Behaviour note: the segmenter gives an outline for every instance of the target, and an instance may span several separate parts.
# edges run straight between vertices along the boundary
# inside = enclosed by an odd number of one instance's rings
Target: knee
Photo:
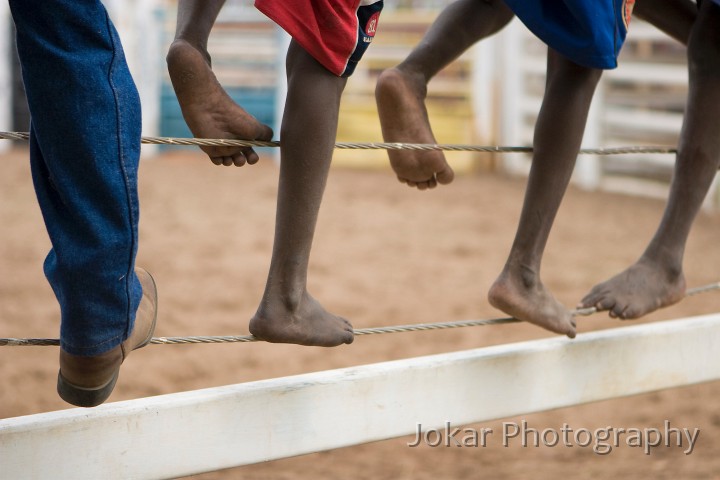
[[[696,41],[692,37],[687,49],[688,59],[688,66],[691,76],[713,77],[717,78],[720,77],[720,44],[714,42]]]
[[[687,52],[688,58],[688,64],[691,74],[705,76],[720,77],[720,6],[710,2],[705,2],[710,5],[703,5],[689,39]]]
[[[506,26],[514,17],[513,11],[507,6],[503,0],[481,0],[485,3],[493,10],[493,17],[494,21],[493,30],[491,33],[496,33]]]
[[[589,89],[594,89],[597,85],[602,75],[602,70],[597,68],[591,68],[573,64],[573,70],[567,74],[573,75],[577,80],[580,83],[585,87]]]
[[[602,75],[602,70],[583,66],[576,63],[556,52],[549,50],[550,59],[548,73],[549,79],[561,80],[563,83],[572,82],[576,88],[583,89],[594,90]]]

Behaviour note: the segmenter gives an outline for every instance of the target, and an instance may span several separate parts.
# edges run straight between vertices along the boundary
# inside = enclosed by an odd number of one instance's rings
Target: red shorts
[[[383,6],[383,0],[255,0],[255,7],[270,18],[281,27],[311,55],[332,73],[344,77],[350,76],[375,35],[379,16]]]

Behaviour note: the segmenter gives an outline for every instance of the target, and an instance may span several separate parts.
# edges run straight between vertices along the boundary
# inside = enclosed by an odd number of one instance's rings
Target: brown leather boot
[[[153,278],[148,272],[140,268],[136,268],[136,273],[142,286],[143,294],[136,316],[134,328],[129,337],[120,345],[105,353],[95,356],[79,356],[60,351],[60,370],[58,376],[57,391],[61,398],[71,404],[83,407],[93,407],[101,404],[109,397],[113,390],[119,374],[120,366],[131,351],[143,347],[149,343],[153,336],[157,317],[157,289]]]

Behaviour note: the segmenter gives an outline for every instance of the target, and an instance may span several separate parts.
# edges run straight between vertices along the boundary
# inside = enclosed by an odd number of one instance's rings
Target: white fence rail
[[[720,379],[720,314],[716,314],[581,334],[574,341],[559,337],[389,362],[107,404],[91,410],[75,409],[0,420],[0,475],[4,478],[42,479],[51,478],[95,479],[100,478],[169,478],[294,456],[413,434],[420,423],[424,429],[442,428],[448,421],[457,426]]]

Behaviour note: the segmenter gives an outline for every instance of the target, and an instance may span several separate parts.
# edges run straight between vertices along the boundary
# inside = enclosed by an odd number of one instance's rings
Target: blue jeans
[[[61,311],[61,348],[70,354],[91,356],[103,353],[119,345],[131,333],[142,290],[134,271],[138,237],[137,173],[140,151],[141,122],[139,97],[127,66],[119,38],[100,0],[9,0],[11,11],[16,26],[18,51],[31,115],[30,160],[34,186],[52,246],[44,264],[45,274],[59,302]]]

